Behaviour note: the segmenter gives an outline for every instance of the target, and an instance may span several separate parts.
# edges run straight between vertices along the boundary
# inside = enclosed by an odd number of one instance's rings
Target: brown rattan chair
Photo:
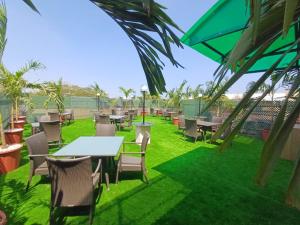
[[[133,114],[129,114],[128,117],[129,118],[124,121],[122,122],[121,123],[120,125],[122,129],[125,128],[132,128],[132,124],[134,115]]]
[[[114,124],[96,124],[96,136],[115,136],[116,130],[116,128]]]
[[[204,139],[204,135],[202,130],[198,131],[197,122],[195,119],[185,119],[185,134],[184,132],[185,136],[186,136],[194,138],[195,142],[196,142],[199,137],[203,137],[201,138]]]
[[[65,113],[69,113],[65,115],[64,116],[64,120],[68,120],[69,125],[71,122],[72,121],[74,121],[74,110],[72,109],[67,109],[66,108]]]
[[[60,121],[60,116],[58,112],[48,112],[49,118],[50,116],[50,121]]]
[[[55,207],[65,207],[88,206],[90,207],[89,214],[89,224],[92,224],[93,213],[94,207],[94,191],[97,185],[98,187],[100,196],[101,184],[101,173],[102,171],[101,160],[99,160],[98,165],[94,173],[93,174],[92,168],[92,164],[91,157],[85,157],[74,159],[56,159],[47,157],[46,160],[48,164],[50,178],[51,180],[51,192],[50,215],[50,224],[55,224],[53,212]]]
[[[40,123],[43,130],[44,131],[48,141],[49,146],[50,145],[57,145],[57,143],[60,147],[62,143],[61,132],[61,125],[60,121],[41,121]]]
[[[119,159],[117,167],[116,179],[116,183],[118,183],[119,175],[119,173],[126,171],[139,171],[143,173],[143,177],[144,177],[147,183],[148,183],[147,171],[145,161],[147,145],[150,137],[149,133],[145,133],[142,140],[140,152],[125,152],[125,144],[137,144],[134,142],[130,142],[124,143],[123,148],[123,152],[120,153]],[[139,155],[139,157],[135,156],[133,155]]]
[[[47,164],[45,160],[46,156],[48,156],[48,143],[47,138],[44,132],[40,132],[26,139],[26,143],[28,147],[30,164],[30,169],[28,181],[27,186],[27,190],[29,187],[33,176],[38,175],[48,175],[48,168]]]
[[[97,124],[111,124],[109,115],[101,114],[95,114],[95,127],[96,125]]]
[[[184,132],[186,128],[185,125],[185,120],[184,115],[179,115],[178,117],[179,121],[178,124],[178,128],[179,130],[183,130],[183,132]]]
[[[216,132],[221,124],[222,124],[223,120],[223,119],[224,118],[220,117],[213,116],[212,118],[212,122],[215,123],[220,123],[220,125],[212,126],[212,132]]]

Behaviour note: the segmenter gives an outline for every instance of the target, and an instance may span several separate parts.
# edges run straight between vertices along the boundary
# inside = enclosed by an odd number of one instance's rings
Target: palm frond
[[[179,39],[171,29],[172,27],[180,31],[180,29],[163,10],[165,9],[164,7],[152,0],[130,0],[126,1],[118,0],[89,0],[97,6],[104,10],[125,32],[134,45],[140,58],[141,63],[145,73],[150,93],[153,94],[161,93],[165,91],[165,82],[162,71],[164,65],[158,54],[159,53],[167,57],[174,66],[181,67],[181,66],[174,58],[172,53],[170,44],[174,44],[178,47],[182,47]],[[157,41],[151,34],[158,34],[161,42]]]

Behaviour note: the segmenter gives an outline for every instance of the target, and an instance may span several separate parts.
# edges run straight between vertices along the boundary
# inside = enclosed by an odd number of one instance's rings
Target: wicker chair
[[[130,142],[124,143],[123,148],[123,152],[120,153],[119,159],[117,167],[116,179],[116,183],[118,183],[119,175],[119,173],[126,171],[139,171],[143,173],[143,177],[144,177],[147,183],[148,183],[147,171],[145,161],[147,145],[150,137],[149,133],[145,133],[142,140],[140,152],[125,152],[125,144],[137,144],[134,142]],[[135,157],[134,155],[139,155],[139,157]]]
[[[74,110],[72,109],[66,109],[65,112],[70,114],[67,114],[64,116],[64,120],[68,120],[69,125],[71,122],[72,121],[74,121]]]
[[[95,114],[95,125],[98,124],[111,124],[110,120],[109,115],[99,114]]]
[[[178,118],[179,120],[178,125],[178,129],[183,131],[183,135],[184,134],[186,127],[185,126],[185,122],[184,115],[179,115]]]
[[[27,186],[27,190],[29,187],[33,176],[38,175],[48,175],[48,167],[45,159],[48,154],[48,145],[47,138],[44,132],[40,132],[26,139],[26,143],[28,147],[30,164],[30,169],[28,181]]]
[[[94,173],[93,174],[92,168],[92,164],[91,157],[84,157],[76,159],[56,159],[47,157],[46,160],[48,164],[50,178],[51,180],[51,194],[50,217],[50,224],[55,224],[53,212],[55,207],[68,207],[85,206],[89,206],[89,224],[92,224],[93,215],[94,207],[94,191],[97,185],[98,187],[100,196],[101,184],[101,173],[102,171],[101,160],[99,160],[98,165]]]
[[[204,135],[202,130],[198,131],[197,122],[195,119],[185,119],[185,128],[186,126],[185,132],[185,136],[191,137],[195,139],[195,143],[199,137],[203,137],[201,138],[204,139]]]
[[[129,114],[128,117],[129,118],[125,121],[121,122],[120,127],[123,128],[132,128],[132,124],[134,115],[133,114]]]
[[[220,123],[221,124],[223,122],[223,118],[221,117],[217,117],[213,116],[212,118],[212,122],[215,123]],[[212,132],[216,132],[218,130],[219,126],[219,125],[215,125],[217,126],[212,126]]]
[[[115,136],[116,130],[116,128],[114,124],[96,124],[96,136]]]
[[[50,116],[50,121],[60,121],[60,114],[57,112],[48,112],[49,118]]]
[[[60,147],[62,143],[61,132],[61,125],[60,121],[51,121],[45,122],[47,121],[41,121],[40,123],[43,130],[44,131],[48,141],[49,145],[57,145],[57,143]]]

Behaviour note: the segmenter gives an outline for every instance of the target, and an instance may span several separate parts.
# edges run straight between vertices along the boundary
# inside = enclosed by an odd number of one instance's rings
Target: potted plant
[[[23,92],[25,88],[30,88],[34,86],[24,79],[24,74],[32,70],[36,70],[42,67],[42,64],[34,61],[31,61],[19,70],[13,73],[7,70],[3,64],[0,65],[0,83],[4,90],[5,96],[11,100],[12,104],[11,108],[10,127],[9,129],[4,131],[7,143],[10,144],[16,143],[20,143],[22,139],[23,130],[25,122],[25,120],[19,120],[19,107],[20,101],[25,99],[28,97]]]
[[[21,155],[20,153],[22,146],[22,144],[16,144],[8,145],[5,138],[4,134],[3,125],[2,115],[0,112],[0,134],[1,138],[0,153],[0,174],[4,174],[17,168],[18,168],[20,160]]]

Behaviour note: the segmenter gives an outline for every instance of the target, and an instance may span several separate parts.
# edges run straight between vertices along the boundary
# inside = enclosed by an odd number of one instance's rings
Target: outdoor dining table
[[[120,126],[121,122],[125,117],[125,115],[110,115],[109,117],[111,121],[115,124],[116,124],[116,125],[118,129],[119,130],[120,130]]]
[[[80,157],[89,156],[97,158],[101,158],[116,157],[124,141],[124,137],[118,136],[103,137],[97,136],[83,136],[78,138],[69,144],[65,146],[52,155],[58,157]],[[109,176],[107,170],[105,173],[105,178],[108,191],[109,189]]]
[[[202,129],[204,133],[204,139],[206,142],[206,132],[208,131],[212,132],[212,129],[213,127],[221,125],[221,123],[217,123],[204,121],[199,119],[197,119],[197,126],[202,128]]]

